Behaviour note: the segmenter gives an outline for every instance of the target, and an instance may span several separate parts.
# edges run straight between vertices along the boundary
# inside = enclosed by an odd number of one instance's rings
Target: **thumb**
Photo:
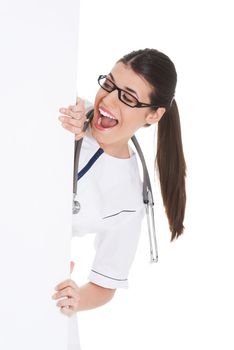
[[[72,260],[70,263],[70,273],[72,273],[74,268],[75,264]]]
[[[84,99],[78,96],[76,98],[76,105],[79,105],[83,107],[85,106],[85,102]]]

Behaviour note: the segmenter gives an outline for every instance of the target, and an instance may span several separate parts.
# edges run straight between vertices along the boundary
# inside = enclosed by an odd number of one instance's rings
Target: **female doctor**
[[[86,132],[82,132],[83,126],[86,119],[84,102],[79,99],[76,105],[59,109],[62,114],[59,118],[64,128],[75,134],[75,140],[83,139],[79,165],[78,182],[78,193],[80,205],[80,212],[73,218],[73,234],[77,236],[93,232],[97,232],[95,244],[96,253],[90,272],[88,283],[80,287],[71,279],[62,282],[56,286],[56,292],[52,297],[58,301],[57,305],[65,315],[70,316],[81,310],[86,310],[98,307],[108,302],[113,298],[116,288],[126,288],[128,284],[128,275],[136,250],[141,228],[141,223],[145,213],[145,208],[142,198],[142,185],[137,164],[136,154],[130,146],[128,142],[138,129],[144,126],[148,126],[158,123],[157,153],[155,163],[158,169],[163,202],[168,220],[172,240],[182,234],[186,199],[185,184],[186,169],[181,138],[179,114],[174,96],[177,79],[177,75],[173,62],[164,54],[154,49],[144,49],[127,54],[117,62],[109,73],[98,78],[99,88],[94,103],[93,118]],[[74,266],[71,262],[71,271]]]

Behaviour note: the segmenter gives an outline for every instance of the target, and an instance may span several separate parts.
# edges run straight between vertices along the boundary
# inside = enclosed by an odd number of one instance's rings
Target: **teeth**
[[[100,108],[99,107],[99,112],[104,116],[109,118],[112,119],[116,120],[116,118],[115,118],[108,113],[104,111]]]

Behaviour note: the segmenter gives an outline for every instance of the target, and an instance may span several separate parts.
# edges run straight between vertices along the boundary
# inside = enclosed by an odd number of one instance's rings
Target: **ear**
[[[159,122],[162,117],[164,114],[166,110],[164,107],[159,107],[156,111],[150,112],[146,117],[146,123],[149,124],[153,124]]]

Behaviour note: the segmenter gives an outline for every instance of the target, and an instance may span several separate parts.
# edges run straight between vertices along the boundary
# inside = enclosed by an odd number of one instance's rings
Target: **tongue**
[[[118,121],[117,120],[106,117],[103,116],[101,119],[101,126],[104,128],[108,128],[116,126],[118,123]]]

